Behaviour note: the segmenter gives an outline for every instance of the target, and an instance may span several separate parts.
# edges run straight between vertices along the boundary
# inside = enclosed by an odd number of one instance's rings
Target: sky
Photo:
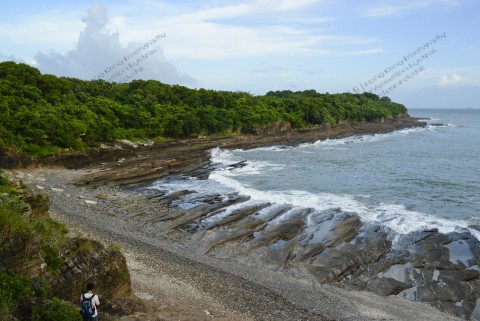
[[[315,90],[328,93],[369,91],[404,104],[409,108],[480,108],[480,1],[476,0],[334,0],[158,0],[50,1],[19,0],[15,1],[0,0],[0,61],[14,60],[32,65],[43,73],[86,79],[104,79],[108,81],[125,82],[134,79],[154,79],[171,84],[180,84],[188,87],[249,92],[257,96],[272,90]]]

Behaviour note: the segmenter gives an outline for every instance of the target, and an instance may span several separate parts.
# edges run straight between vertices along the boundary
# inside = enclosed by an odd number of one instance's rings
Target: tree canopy
[[[306,128],[319,124],[335,125],[342,122],[368,122],[407,113],[405,106],[390,101],[389,97],[380,97],[372,93],[354,94],[350,93],[324,94],[311,90],[293,92],[289,90],[271,91],[265,95],[255,96],[245,92],[218,91],[203,89],[192,89],[178,85],[169,85],[153,80],[134,80],[129,83],[112,83],[101,80],[86,81],[40,73],[37,69],[25,64],[12,62],[1,62],[0,67],[0,147],[13,147],[23,154],[42,155],[56,153],[66,150],[85,150],[116,139],[145,140],[150,139],[195,137],[199,135],[225,135],[237,133],[253,134],[256,128],[282,120],[291,122],[293,128]]]

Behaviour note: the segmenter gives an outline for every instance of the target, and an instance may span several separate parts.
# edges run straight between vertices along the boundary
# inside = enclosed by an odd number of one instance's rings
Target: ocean
[[[211,151],[213,168],[207,180],[194,177],[175,176],[154,183],[150,188],[173,192],[183,190],[194,190],[201,194],[229,194],[238,193],[251,198],[240,206],[268,202],[274,205],[290,205],[292,209],[276,219],[282,219],[299,209],[309,208],[315,211],[334,209],[357,213],[364,224],[383,225],[390,233],[394,241],[411,232],[435,228],[444,233],[468,230],[480,240],[480,110],[466,109],[417,109],[409,111],[411,116],[427,119],[428,127],[407,129],[385,134],[354,136],[341,139],[332,139],[291,147],[278,146],[248,150],[223,150],[218,148]],[[226,216],[241,205],[233,205],[225,211],[209,217],[206,221],[214,221]],[[190,202],[188,196],[179,206],[187,208],[196,205],[196,197],[191,196]]]

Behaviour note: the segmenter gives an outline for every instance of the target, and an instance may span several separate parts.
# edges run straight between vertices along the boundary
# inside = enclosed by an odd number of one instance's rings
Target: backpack
[[[93,295],[89,298],[86,298],[84,293],[83,295],[82,293],[82,315],[87,318],[92,318],[95,313],[95,307],[91,302],[95,295]]]

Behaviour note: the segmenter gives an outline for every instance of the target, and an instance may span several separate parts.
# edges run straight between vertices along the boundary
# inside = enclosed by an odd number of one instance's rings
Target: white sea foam
[[[218,163],[224,165],[228,165],[240,162],[242,159],[238,157],[233,155],[233,153],[229,150],[222,149],[217,147],[218,148],[213,148],[211,151],[211,158],[214,163]]]
[[[464,221],[447,219],[435,216],[425,213],[406,209],[404,205],[398,204],[380,204],[366,211],[360,210],[358,212],[364,222],[375,224],[380,224],[387,227],[396,234],[397,237],[403,235],[416,231],[429,230],[434,228],[438,229],[440,233],[460,232],[468,229],[474,236],[480,240],[480,233],[468,228],[468,223]]]
[[[217,182],[226,187],[234,189],[242,195],[250,196],[252,200],[260,202],[269,202],[279,204],[292,205],[293,207],[308,208],[312,208],[320,211],[340,207],[347,211],[354,211],[362,205],[356,201],[353,196],[347,195],[339,195],[328,193],[313,194],[308,192],[296,190],[280,191],[263,191],[252,188],[239,182],[227,174],[225,170],[219,170],[210,174],[209,180],[210,179]]]
[[[306,191],[296,190],[270,191],[262,191],[241,183],[235,179],[235,175],[245,175],[250,171],[255,174],[262,171],[263,167],[258,164],[232,170],[224,169],[218,169],[210,174],[209,179],[219,184],[223,187],[250,197],[252,202],[268,202],[279,205],[291,205],[293,209],[283,214],[280,219],[286,218],[300,208],[311,208],[317,211],[322,211],[334,208],[340,208],[344,211],[357,213],[365,223],[385,226],[395,234],[394,242],[401,236],[412,232],[436,228],[443,233],[468,230],[480,240],[480,232],[468,228],[468,221],[457,221],[434,216],[426,213],[410,210],[401,204],[388,204],[366,205],[360,201],[366,195],[355,195],[324,193],[311,193]],[[222,159],[231,159],[229,155],[218,151],[212,155],[215,162],[224,163]]]
[[[308,143],[300,144],[297,148],[301,149],[302,148],[319,147],[323,148],[326,147],[339,146],[347,144],[369,143],[373,143],[401,135],[406,135],[414,133],[424,132],[431,129],[429,127],[440,127],[438,126],[429,126],[424,127],[419,127],[409,128],[388,133],[380,134],[361,135],[351,136],[343,138],[337,139],[331,139],[319,140],[312,143]]]
[[[211,153],[211,158],[213,163],[220,164],[226,166],[224,174],[226,176],[249,175],[256,175],[261,174],[264,169],[267,169],[271,171],[284,169],[284,165],[274,164],[269,162],[263,161],[259,161],[251,160],[247,161],[241,166],[234,168],[229,168],[228,166],[238,163],[243,160],[237,156],[233,155],[232,151],[223,150],[219,148],[214,148]]]
[[[247,152],[261,152],[268,151],[279,152],[288,151],[296,147],[291,146],[288,146],[276,145],[277,146],[272,146],[255,148],[254,150],[246,150],[238,149],[234,151],[238,153]]]

